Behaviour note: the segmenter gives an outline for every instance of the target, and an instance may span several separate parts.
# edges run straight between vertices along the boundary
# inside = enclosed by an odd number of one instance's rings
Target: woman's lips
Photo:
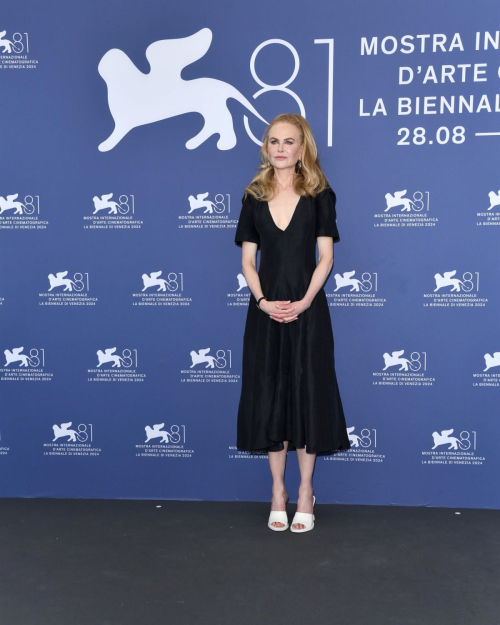
[[[287,158],[283,156],[278,156],[274,158],[279,159],[281,160]]]

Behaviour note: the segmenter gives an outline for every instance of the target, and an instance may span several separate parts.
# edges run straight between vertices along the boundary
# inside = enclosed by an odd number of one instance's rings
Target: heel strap
[[[277,522],[282,523],[285,525],[289,524],[288,523],[288,519],[286,511],[271,511],[269,518],[269,523]]]
[[[296,512],[292,522],[292,527],[297,524],[303,525],[307,528],[310,527],[315,519],[314,515],[310,513]]]

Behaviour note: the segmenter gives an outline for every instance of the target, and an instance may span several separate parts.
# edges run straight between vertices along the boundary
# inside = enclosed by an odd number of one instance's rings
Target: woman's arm
[[[256,266],[256,260],[258,245],[255,243],[247,241],[242,241],[242,271],[249,288],[256,300],[259,300],[263,295],[259,277]]]
[[[311,278],[310,284],[306,293],[302,300],[309,307],[318,292],[324,284],[333,266],[333,238],[325,236],[317,236],[318,254],[318,263],[314,272]]]

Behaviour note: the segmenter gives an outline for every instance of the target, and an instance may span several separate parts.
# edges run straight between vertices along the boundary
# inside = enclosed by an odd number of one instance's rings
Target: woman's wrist
[[[264,296],[262,296],[256,300],[256,304],[259,309],[260,309],[260,303],[265,300],[267,301],[267,298]]]

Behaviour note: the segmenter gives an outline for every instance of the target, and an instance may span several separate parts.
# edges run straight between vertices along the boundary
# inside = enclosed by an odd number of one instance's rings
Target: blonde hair
[[[246,188],[244,197],[249,194],[261,201],[269,201],[275,196],[276,186],[274,167],[269,163],[267,145],[271,128],[274,124],[286,122],[292,124],[299,130],[301,143],[303,147],[301,159],[302,167],[295,166],[295,176],[293,186],[296,193],[302,196],[310,195],[314,197],[330,185],[320,166],[317,147],[310,125],[302,115],[294,113],[292,114],[279,114],[268,126],[262,139],[263,143],[259,154],[262,164],[258,166],[258,172]]]

